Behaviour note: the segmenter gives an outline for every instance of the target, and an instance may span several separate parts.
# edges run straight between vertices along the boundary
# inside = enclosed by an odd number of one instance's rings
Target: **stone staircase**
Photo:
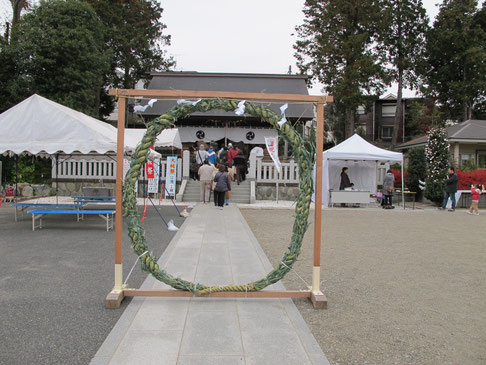
[[[235,181],[232,184],[232,197],[230,202],[235,203],[246,204],[250,203],[250,183],[247,179],[238,185]],[[200,185],[199,181],[189,180],[187,183],[182,200],[184,202],[200,202]],[[213,193],[211,193],[211,201],[213,201]]]

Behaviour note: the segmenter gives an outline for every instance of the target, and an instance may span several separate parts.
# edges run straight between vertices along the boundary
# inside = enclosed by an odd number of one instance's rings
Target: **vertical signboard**
[[[176,193],[176,186],[177,164],[177,157],[175,156],[169,156],[168,158],[167,156],[166,175],[166,185],[165,196],[168,197],[174,198]]]
[[[160,164],[160,160],[156,160],[152,162],[152,172],[150,175],[148,170],[147,168],[148,186],[148,193],[158,193],[159,189]]]

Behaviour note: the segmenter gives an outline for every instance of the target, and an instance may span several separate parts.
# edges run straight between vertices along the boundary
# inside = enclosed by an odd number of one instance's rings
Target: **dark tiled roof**
[[[149,84],[148,89],[196,90],[211,91],[226,91],[264,93],[295,94],[308,95],[308,91],[306,85],[307,76],[299,75],[255,74],[219,73],[177,72],[153,72],[152,79]],[[297,104],[289,103],[289,107],[286,111],[286,117],[294,119],[302,118],[311,120],[314,116],[312,104]],[[166,101],[160,100],[152,108],[148,108],[143,114],[147,116],[154,115],[161,115],[176,104],[175,100]],[[205,116],[209,118],[220,117],[227,119],[242,119],[233,113],[215,110],[205,113],[194,113],[193,116]],[[280,115],[280,107],[284,102],[269,105],[269,108]]]
[[[447,128],[448,138],[452,140],[457,139],[470,139],[477,140],[479,139],[486,140],[486,120],[468,120],[464,122],[451,127]]]
[[[486,142],[486,120],[468,120],[461,123],[451,126],[446,129],[449,141],[452,142],[466,142],[469,140],[481,140]],[[399,145],[396,149],[406,149],[417,146],[422,146],[426,144],[426,136],[422,136],[417,138]]]

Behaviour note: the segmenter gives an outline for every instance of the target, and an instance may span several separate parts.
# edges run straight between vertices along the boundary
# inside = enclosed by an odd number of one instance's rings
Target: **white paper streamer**
[[[176,225],[175,227],[174,221],[171,219],[168,223],[168,230],[171,231],[178,231],[179,229]]]
[[[244,106],[245,100],[238,102],[238,107],[239,108],[235,109],[235,114],[239,116],[243,115],[245,111],[245,104]]]
[[[135,105],[134,108],[134,112],[143,112],[150,106],[151,108],[156,101],[157,103],[157,99],[152,99],[148,101],[147,105],[144,106],[140,105]]]
[[[135,105],[134,108],[134,112],[143,112],[147,109],[148,105],[143,106],[141,105]]]
[[[200,99],[194,102],[185,100],[186,99],[179,99],[178,101],[177,99],[177,104],[190,104],[194,106],[195,106],[203,99]]]
[[[288,104],[285,104],[281,106],[280,109],[282,117],[282,119],[278,122],[277,123],[280,127],[281,129],[284,123],[285,124],[287,121],[285,114],[285,110],[288,108]]]

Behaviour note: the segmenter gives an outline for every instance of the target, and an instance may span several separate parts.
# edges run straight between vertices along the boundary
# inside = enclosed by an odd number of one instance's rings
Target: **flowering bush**
[[[449,164],[448,158],[449,152],[449,145],[447,141],[447,134],[445,128],[432,128],[427,134],[427,141],[425,150],[426,166],[426,181],[425,197],[430,200],[438,203],[443,199],[444,189],[444,181],[446,181]]]
[[[472,184],[479,184],[486,185],[486,170],[476,170],[467,172],[467,171],[456,170],[456,174],[458,175],[458,190],[469,190]]]

